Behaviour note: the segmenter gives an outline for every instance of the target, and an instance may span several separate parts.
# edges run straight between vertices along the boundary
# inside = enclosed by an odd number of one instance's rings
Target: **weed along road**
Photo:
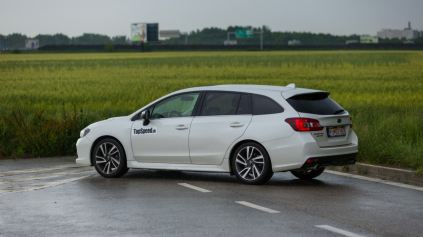
[[[270,181],[264,185],[256,186],[242,184],[233,176],[215,173],[138,170],[130,170],[123,178],[113,179],[106,179],[99,176],[92,167],[83,167],[76,165],[73,158],[43,158],[45,159],[0,160],[0,236],[113,236],[259,236],[420,236],[423,228],[423,188],[407,186],[401,187],[338,175],[335,171],[326,172],[314,180],[306,181],[297,179],[289,173],[276,173]]]

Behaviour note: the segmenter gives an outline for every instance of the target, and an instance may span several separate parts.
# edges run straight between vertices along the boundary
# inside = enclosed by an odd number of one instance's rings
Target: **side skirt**
[[[214,172],[225,172],[230,173],[229,159],[224,159],[221,165],[204,165],[186,164],[182,164],[160,163],[143,163],[135,161],[127,161],[127,167],[130,168],[152,169],[155,170],[170,170],[187,171],[191,171]]]

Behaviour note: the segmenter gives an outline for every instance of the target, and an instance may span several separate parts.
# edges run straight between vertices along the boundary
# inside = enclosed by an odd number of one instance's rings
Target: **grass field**
[[[77,139],[77,132],[90,122],[113,116],[127,115],[153,100],[175,90],[196,86],[220,84],[249,84],[286,85],[293,82],[299,87],[319,89],[331,92],[331,97],[352,114],[354,122],[354,129],[358,135],[360,148],[359,159],[366,162],[379,164],[383,163],[419,169],[423,169],[423,87],[423,51],[327,51],[303,52],[193,52],[147,53],[47,54],[0,55],[0,112],[2,116],[0,129],[2,134],[0,152],[1,156],[18,156],[27,153],[40,156],[51,155],[62,155],[74,152],[72,145]],[[56,142],[39,144],[37,148],[29,148],[31,142],[44,137]],[[32,140],[22,141],[27,133],[33,134]],[[67,139],[68,143],[57,146],[61,139]],[[26,132],[20,131],[23,126]],[[46,110],[42,114],[37,111]],[[59,129],[66,126],[67,130]]]

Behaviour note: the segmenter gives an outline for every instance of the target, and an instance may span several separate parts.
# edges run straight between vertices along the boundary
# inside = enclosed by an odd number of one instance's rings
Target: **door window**
[[[216,92],[210,92],[212,93],[207,93],[204,101],[200,115],[204,116],[225,115],[236,115],[237,109],[241,96],[241,95],[236,93]]]
[[[191,116],[195,105],[200,93],[189,93],[187,94],[177,95],[160,102],[155,105],[151,118],[154,119],[160,118],[183,117],[187,117]]]

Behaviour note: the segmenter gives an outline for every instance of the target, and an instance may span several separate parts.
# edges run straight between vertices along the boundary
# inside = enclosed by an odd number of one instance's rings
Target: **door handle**
[[[183,130],[188,129],[188,127],[184,125],[179,125],[174,128],[177,130]]]
[[[231,123],[230,126],[231,127],[242,127],[245,125],[238,122],[233,122],[235,123]]]

